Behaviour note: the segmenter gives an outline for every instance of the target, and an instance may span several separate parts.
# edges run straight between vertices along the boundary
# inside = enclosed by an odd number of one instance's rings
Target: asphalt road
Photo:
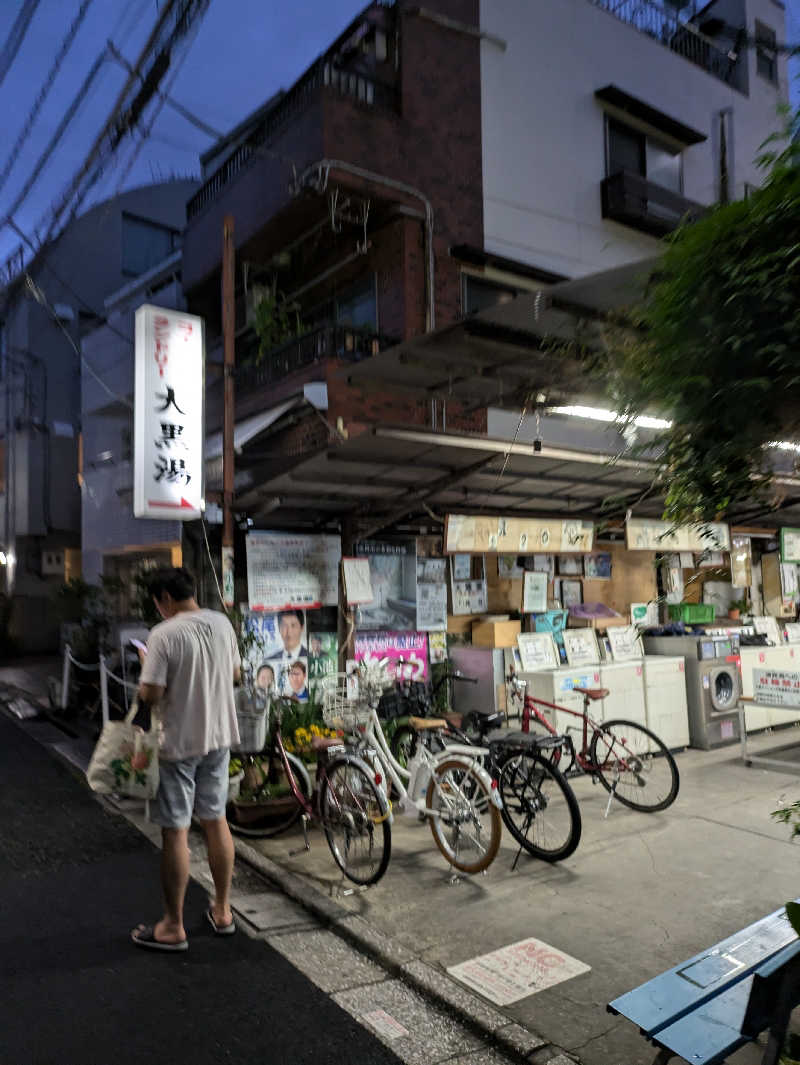
[[[192,882],[187,897],[188,953],[164,955],[134,947],[129,938],[130,928],[160,916],[157,849],[121,817],[100,806],[81,780],[0,713],[0,1065],[140,1065],[144,1060],[175,1065],[219,1065],[224,1062],[310,1063],[357,1061],[362,1065],[396,1065],[400,1060],[269,945],[242,934],[216,939],[203,923],[206,893]]]

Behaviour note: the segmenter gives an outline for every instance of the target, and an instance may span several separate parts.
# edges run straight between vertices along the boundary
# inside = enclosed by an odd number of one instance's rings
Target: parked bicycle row
[[[390,862],[392,822],[397,814],[427,821],[435,844],[453,871],[469,874],[485,871],[497,857],[503,823],[519,847],[515,865],[522,851],[552,863],[573,855],[581,839],[581,811],[569,779],[576,773],[587,773],[608,791],[607,815],[614,800],[634,810],[648,812],[666,809],[678,796],[679,774],[672,754],[656,735],[635,721],[598,721],[589,713],[592,701],[605,697],[602,689],[582,689],[583,713],[546,702],[527,693],[524,682],[510,675],[508,681],[521,727],[512,729],[502,713],[433,716],[436,689],[412,689],[406,681],[391,679],[384,662],[361,663],[356,674],[332,674],[322,685],[322,722],[307,729],[307,749],[316,762],[313,781],[304,760],[292,749],[301,730],[288,731],[284,718],[294,712],[289,700],[276,699],[241,716],[243,746],[232,766],[234,773],[227,818],[234,834],[264,839],[283,833],[301,819],[305,850],[309,848],[308,825],[318,824],[343,875],[360,886],[378,882]],[[579,721],[577,740],[554,726],[555,714],[569,713]],[[403,716],[378,716],[389,691]],[[449,670],[438,684],[469,683],[471,679]]]

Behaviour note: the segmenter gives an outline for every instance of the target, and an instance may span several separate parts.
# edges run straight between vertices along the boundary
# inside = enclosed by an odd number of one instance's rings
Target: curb
[[[460,1023],[491,1045],[517,1062],[559,1065],[572,1065],[573,1060],[540,1036],[512,1020],[507,1015],[450,978],[445,972],[417,958],[411,951],[370,926],[363,918],[350,912],[297,875],[285,869],[240,839],[234,837],[236,855],[360,952],[373,960],[391,975],[397,977],[434,1004],[456,1016]]]

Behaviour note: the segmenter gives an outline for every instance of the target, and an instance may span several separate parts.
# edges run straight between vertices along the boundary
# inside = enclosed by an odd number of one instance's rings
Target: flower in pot
[[[746,596],[744,598],[732,600],[729,606],[728,615],[731,619],[738,619],[743,614],[749,613],[749,602]]]

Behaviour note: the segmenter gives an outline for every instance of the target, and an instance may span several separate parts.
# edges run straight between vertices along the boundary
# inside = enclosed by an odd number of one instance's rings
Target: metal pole
[[[235,308],[234,293],[235,275],[234,218],[230,214],[225,216],[223,224],[222,291],[222,314],[224,361],[223,477],[222,583],[224,606],[229,608],[234,606],[234,540],[233,517],[234,477],[234,434],[235,412],[234,378],[235,366]]]

